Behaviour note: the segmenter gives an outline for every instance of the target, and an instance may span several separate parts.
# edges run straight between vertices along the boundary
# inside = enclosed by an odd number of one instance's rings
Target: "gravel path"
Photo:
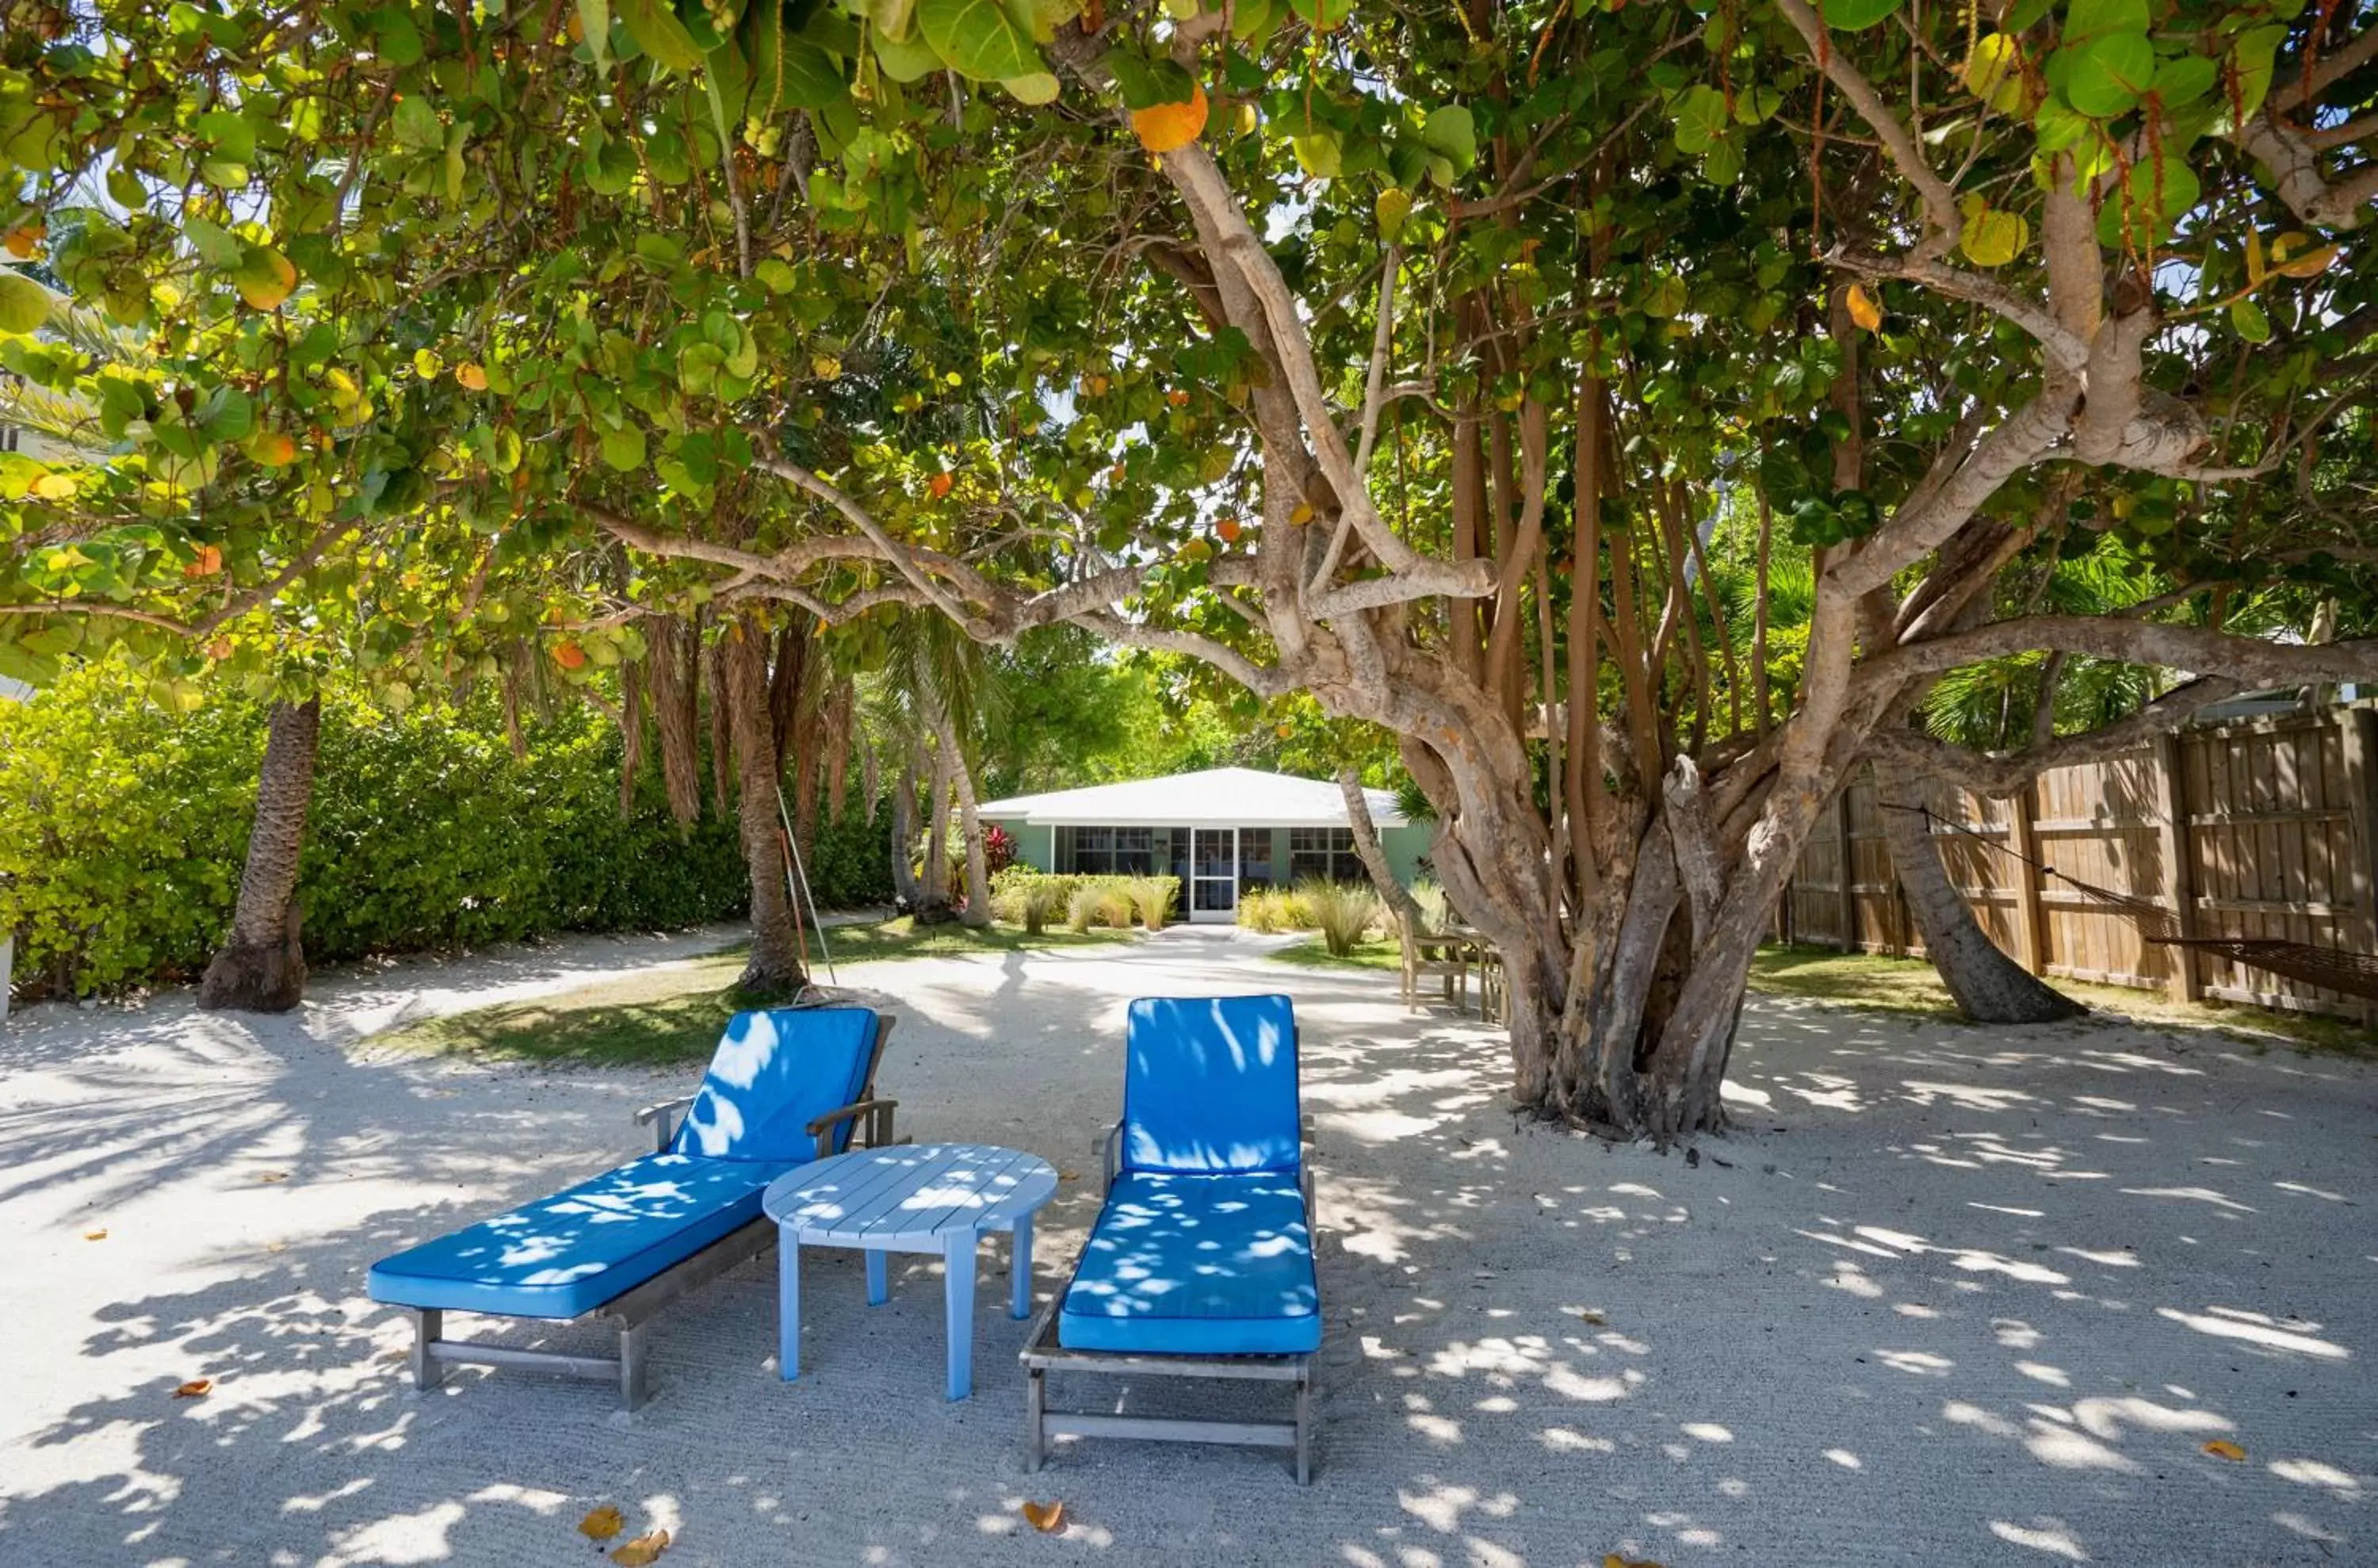
[[[1401,1010],[1389,975],[1322,973],[1263,961],[1263,940],[1185,930],[1117,948],[846,967],[903,1018],[882,1077],[909,1133],[1032,1148],[1075,1176],[1045,1216],[1038,1292],[1052,1292],[1095,1208],[1092,1134],[1118,1104],[1122,1004],[1134,995],[1279,988],[1297,997],[1320,1144],[1325,1424],[1315,1486],[1301,1492],[1268,1454],[1109,1443],[1063,1449],[1039,1478],[1021,1471],[1020,1326],[983,1308],[971,1402],[942,1401],[939,1263],[895,1258],[892,1304],[870,1311],[855,1255],[807,1261],[805,1378],[788,1388],[773,1375],[773,1263],[751,1265],[682,1305],[655,1336],[655,1398],[631,1419],[596,1387],[464,1370],[425,1397],[402,1381],[403,1321],[361,1297],[372,1259],[632,1154],[631,1108],[691,1080],[492,1067],[376,1052],[367,1037],[401,1020],[690,957],[733,935],[575,942],[328,977],[302,1014],[267,1021],[194,1013],[182,995],[131,1008],[30,1007],[0,1029],[0,1558],[10,1564],[582,1564],[598,1561],[572,1527],[597,1502],[678,1535],[666,1564],[1335,1564],[1346,1568],[1600,1564],[1608,1551],[1669,1564],[2377,1563],[2378,1070],[2103,1023],[2026,1031],[1966,1030],[1764,998],[1747,1008],[1733,1097],[1743,1128],[1688,1162],[1521,1128],[1500,1106],[1502,1048],[1476,1022]],[[1063,1500],[1070,1527],[1042,1538],[1018,1516],[1022,1500]]]

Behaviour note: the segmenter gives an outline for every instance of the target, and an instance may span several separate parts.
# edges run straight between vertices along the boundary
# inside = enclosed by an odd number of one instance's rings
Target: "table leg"
[[[788,1230],[780,1236],[779,1335],[779,1369],[782,1381],[796,1381],[799,1372],[799,1246]]]
[[[871,1248],[865,1252],[868,1296],[870,1306],[882,1306],[888,1298],[888,1254],[883,1250]]]
[[[1034,1234],[1034,1222],[1031,1213],[1025,1213],[1015,1219],[1012,1235],[1011,1263],[1012,1317],[1020,1321],[1028,1316],[1030,1306]]]
[[[947,1398],[953,1402],[969,1397],[971,1387],[971,1350],[978,1236],[968,1229],[951,1232],[944,1240],[945,1281],[945,1324],[947,1338]]]

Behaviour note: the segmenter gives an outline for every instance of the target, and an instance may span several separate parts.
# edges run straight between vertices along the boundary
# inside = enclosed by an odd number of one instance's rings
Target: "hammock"
[[[2378,1001],[2378,956],[2275,938],[2182,935],[2176,913],[2151,900],[2097,887],[2060,871],[2002,842],[1933,813],[1928,806],[1879,802],[1884,809],[1911,812],[1963,834],[2001,854],[2033,867],[2045,877],[2058,878],[2091,900],[2129,915],[2147,943],[2212,953],[2283,977],[2360,998]]]

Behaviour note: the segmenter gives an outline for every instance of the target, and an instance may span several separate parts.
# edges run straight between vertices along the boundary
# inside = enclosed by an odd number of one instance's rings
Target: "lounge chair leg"
[[[622,1407],[631,1412],[640,1407],[645,1397],[645,1325],[621,1328],[619,1334],[619,1356]]]
[[[1037,1369],[1030,1371],[1027,1378],[1027,1473],[1039,1473],[1043,1461],[1045,1410],[1045,1372]]]
[[[1032,1214],[1027,1213],[1017,1217],[1014,1223],[1011,1251],[1011,1317],[1020,1321],[1029,1316],[1030,1309],[1034,1236],[1034,1223]]]
[[[1311,1477],[1312,1393],[1309,1366],[1296,1382],[1296,1404],[1295,1479],[1300,1486],[1310,1486]]]
[[[431,1346],[441,1337],[442,1309],[420,1309],[414,1312],[415,1334],[410,1358],[410,1369],[416,1390],[428,1390],[438,1385],[444,1376],[444,1366],[435,1356]]]

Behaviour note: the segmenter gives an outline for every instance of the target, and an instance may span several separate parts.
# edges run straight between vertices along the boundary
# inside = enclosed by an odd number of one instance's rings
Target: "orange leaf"
[[[929,481],[929,488],[933,499],[938,500],[945,498],[954,487],[954,476],[946,472],[940,472],[933,475]]]
[[[1878,332],[1883,320],[1883,314],[1880,306],[1864,289],[1862,284],[1852,283],[1847,290],[1846,298],[1847,309],[1854,321],[1861,328],[1869,332]]]
[[[198,549],[195,560],[184,568],[184,577],[198,578],[210,576],[221,572],[222,568],[222,554],[219,546],[206,545]]]
[[[85,1233],[83,1238],[88,1241],[99,1241],[106,1239],[109,1233],[105,1228],[97,1228]]]
[[[45,223],[36,220],[8,231],[0,241],[12,255],[20,259],[29,259],[45,234]]]
[[[1219,537],[1226,543],[1236,542],[1242,534],[1243,526],[1236,517],[1225,517],[1218,523],[1216,530]]]
[[[251,437],[246,443],[246,449],[249,457],[260,466],[270,468],[285,466],[294,461],[297,446],[291,435],[277,431],[261,431]]]
[[[638,1537],[624,1543],[610,1553],[611,1561],[624,1568],[649,1568],[667,1550],[670,1543],[669,1532],[661,1528]]]
[[[2246,1451],[2240,1445],[2228,1440],[2214,1440],[2203,1444],[2203,1452],[2233,1462],[2244,1462],[2247,1457]]]
[[[474,392],[485,392],[488,385],[488,379],[484,368],[474,362],[465,361],[456,364],[453,372],[456,381],[466,389]]]
[[[617,1508],[607,1504],[590,1511],[582,1520],[577,1527],[580,1533],[594,1540],[605,1540],[618,1536],[624,1527],[622,1516]]]
[[[210,1379],[197,1379],[179,1384],[174,1391],[174,1397],[179,1399],[202,1397],[210,1393],[213,1385]]]
[[[1036,1530],[1045,1534],[1062,1531],[1066,1526],[1066,1507],[1062,1501],[1041,1503],[1027,1501],[1020,1505],[1020,1511]]]
[[[1145,148],[1150,152],[1160,154],[1179,150],[1198,138],[1207,123],[1210,107],[1201,84],[1193,84],[1193,97],[1186,103],[1159,103],[1132,113],[1133,128]]]
[[[588,662],[588,657],[582,648],[573,641],[564,641],[555,645],[551,653],[556,662],[565,669],[574,670],[582,667]]]

